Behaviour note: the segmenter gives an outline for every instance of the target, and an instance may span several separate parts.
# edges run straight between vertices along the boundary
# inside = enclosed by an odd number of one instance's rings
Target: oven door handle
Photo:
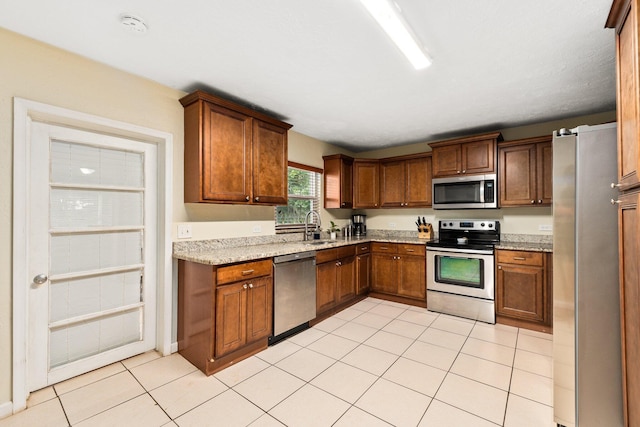
[[[450,248],[434,247],[427,247],[427,252],[436,253],[451,253],[470,254],[493,255],[495,251],[491,250],[467,249]]]

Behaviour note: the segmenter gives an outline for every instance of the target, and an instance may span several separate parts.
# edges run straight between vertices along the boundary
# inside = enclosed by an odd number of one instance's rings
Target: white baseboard
[[[5,402],[1,404],[0,405],[0,419],[5,418],[13,414],[13,402],[9,401],[10,402]]]
[[[178,344],[179,343],[175,342],[171,344],[170,351],[172,354],[177,352],[178,350]]]

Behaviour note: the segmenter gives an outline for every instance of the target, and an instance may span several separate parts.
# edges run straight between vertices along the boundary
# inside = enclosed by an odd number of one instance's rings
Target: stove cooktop
[[[500,242],[500,223],[496,220],[439,220],[439,238],[426,243],[428,247],[452,248],[463,249],[477,249],[481,250],[490,249],[492,250],[496,244]]]

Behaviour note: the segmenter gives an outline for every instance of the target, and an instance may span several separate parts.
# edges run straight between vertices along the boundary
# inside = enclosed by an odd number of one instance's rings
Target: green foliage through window
[[[320,192],[320,173],[289,167],[288,170],[288,206],[277,206],[275,210],[276,227],[281,226],[285,226],[300,225],[304,224],[306,214],[311,210],[316,210],[319,208]]]

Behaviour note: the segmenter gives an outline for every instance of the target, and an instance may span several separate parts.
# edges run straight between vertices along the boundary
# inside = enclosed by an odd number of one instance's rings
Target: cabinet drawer
[[[397,244],[393,243],[386,243],[374,242],[371,244],[371,248],[372,252],[387,253],[397,253]]]
[[[269,276],[272,272],[272,260],[270,259],[245,263],[219,268],[217,271],[217,283],[219,284],[230,283],[246,279],[263,276]]]
[[[319,251],[316,252],[316,264],[320,264],[338,259],[338,251],[337,247],[332,249],[327,249]]]
[[[365,244],[361,244],[355,245],[356,249],[356,254],[362,254],[370,252],[371,248],[371,244],[369,243],[363,243]]]
[[[417,244],[398,244],[398,253],[407,255],[424,256],[426,253],[426,246]]]
[[[349,245],[347,246],[339,247],[337,248],[338,252],[338,259],[354,256],[356,253],[356,249],[355,245]]]
[[[544,266],[544,257],[542,252],[518,251],[498,250],[496,254],[497,260],[498,263],[515,264],[535,266]]]

